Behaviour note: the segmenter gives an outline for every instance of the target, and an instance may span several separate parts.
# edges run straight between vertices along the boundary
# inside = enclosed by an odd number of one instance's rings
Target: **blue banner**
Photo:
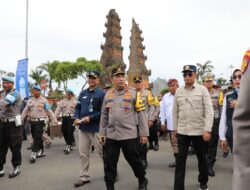
[[[18,64],[16,72],[16,90],[20,92],[22,98],[28,97],[29,95],[28,78],[28,59],[18,60]]]

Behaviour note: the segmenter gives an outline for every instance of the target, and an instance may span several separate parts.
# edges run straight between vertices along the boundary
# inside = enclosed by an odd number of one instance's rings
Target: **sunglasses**
[[[236,78],[241,79],[241,75],[234,75],[233,77],[233,81],[234,80],[238,79]]]
[[[89,75],[88,78],[89,79],[93,80],[98,79],[96,77]]]
[[[183,77],[188,77],[186,76],[191,77],[192,77],[193,73],[191,72],[185,72],[184,74],[183,72]]]

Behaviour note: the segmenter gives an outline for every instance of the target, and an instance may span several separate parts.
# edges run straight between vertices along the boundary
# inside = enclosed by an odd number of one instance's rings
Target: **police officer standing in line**
[[[125,87],[125,71],[120,67],[112,69],[112,80],[114,87],[107,92],[103,101],[100,128],[100,142],[105,143],[104,148],[104,165],[105,179],[107,190],[115,190],[114,185],[117,173],[117,164],[119,159],[120,149],[122,149],[125,158],[132,168],[135,175],[138,178],[139,184],[138,190],[147,190],[148,179],[145,177],[146,173],[141,161],[138,149],[138,135],[142,144],[147,144],[149,132],[146,108],[143,104],[143,100],[138,95],[136,91]],[[139,136],[138,134],[138,127],[139,129]]]
[[[52,127],[54,126],[53,125],[57,125],[57,121],[54,113],[51,109],[48,103],[47,99],[42,96],[41,95],[41,90],[40,86],[34,84],[33,89],[33,97],[29,99],[25,108],[21,116],[22,117],[22,121],[24,121],[27,119],[31,120],[30,121],[31,129],[31,133],[33,140],[32,151],[30,161],[31,163],[35,163],[36,159],[36,158],[43,157],[45,156],[42,137],[43,135],[45,125],[46,117],[49,116],[50,121],[52,121]]]
[[[234,112],[233,119],[234,143],[233,151],[234,153],[234,166],[233,179],[233,183],[232,190],[249,190],[250,182],[249,183],[250,175],[250,105],[249,107],[250,99],[250,62],[250,49],[245,54],[243,60],[242,66],[241,68],[242,72],[241,87],[236,107]]]
[[[74,94],[72,90],[71,89],[67,89],[66,91],[66,95],[67,97],[59,102],[55,112],[56,117],[58,118],[62,118],[62,123],[61,130],[63,134],[66,144],[65,148],[64,150],[65,154],[69,154],[73,149],[72,146],[74,131],[74,125],[73,127],[75,108],[77,103],[75,99],[74,98]]]
[[[148,116],[148,126],[150,131],[151,129],[152,127],[153,129],[154,121],[156,121],[156,117],[154,114],[156,108],[154,104],[155,102],[151,92],[143,88],[143,81],[141,76],[137,76],[133,78],[134,84],[135,82],[135,87],[137,92],[141,97],[146,108]],[[148,165],[147,158],[147,144],[143,144],[139,143],[139,149],[142,161],[143,167],[146,169]],[[155,144],[155,148],[159,147],[158,144]],[[151,93],[150,95],[148,94]],[[157,131],[156,134],[157,136]]]
[[[207,88],[212,100],[213,107],[214,113],[214,117],[212,130],[211,135],[211,139],[208,143],[207,161],[208,163],[208,175],[212,177],[213,176],[215,176],[215,171],[214,173],[213,167],[216,161],[217,150],[219,138],[219,131],[220,113],[220,109],[219,100],[220,92],[214,89],[213,87],[214,77],[215,77],[213,73],[207,72],[209,73],[205,73],[202,77],[203,83],[203,85]]]
[[[183,69],[183,77],[185,82],[185,86],[178,88],[175,94],[173,109],[173,121],[174,131],[173,138],[175,138],[177,132],[178,153],[176,161],[176,165],[174,185],[174,190],[184,190],[185,179],[186,161],[188,153],[188,149],[192,140],[194,146],[196,155],[198,159],[198,163],[199,173],[198,180],[200,184],[200,190],[208,190],[208,170],[206,156],[207,149],[206,142],[210,140],[214,114],[213,109],[211,98],[206,88],[200,84],[196,83],[196,66],[192,65],[186,65]]]
[[[98,89],[99,79],[100,73],[96,71],[92,70],[92,71],[87,72],[88,83],[89,87],[88,89],[82,91],[79,96],[78,99],[75,111],[75,118],[74,125],[79,125],[79,151],[81,168],[80,171],[80,178],[75,184],[74,182],[74,187],[79,187],[84,185],[90,182],[89,168],[90,156],[89,152],[91,144],[94,145],[98,155],[103,159],[103,153],[102,146],[99,142],[99,125],[101,113],[101,109],[103,100],[105,94],[99,87]]]
[[[8,151],[8,148],[10,148],[12,155],[12,159],[13,171],[9,173],[9,178],[13,178],[17,176],[21,172],[20,167],[22,158],[21,157],[22,134],[21,120],[20,115],[21,101],[21,97],[19,93],[14,88],[14,82],[13,78],[7,76],[2,78],[2,84],[4,91],[1,95],[0,102],[0,177],[3,177],[5,173],[3,167],[6,161],[6,155]]]

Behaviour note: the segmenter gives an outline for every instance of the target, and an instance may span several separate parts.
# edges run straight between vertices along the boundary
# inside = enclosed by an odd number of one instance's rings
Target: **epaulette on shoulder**
[[[116,88],[110,88],[107,92],[107,94],[114,93],[115,89]]]

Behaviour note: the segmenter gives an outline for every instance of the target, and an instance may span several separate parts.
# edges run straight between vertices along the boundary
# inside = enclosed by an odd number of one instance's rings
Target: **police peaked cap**
[[[202,80],[205,81],[213,81],[215,77],[215,75],[213,73],[209,72],[206,73],[202,75]]]
[[[196,66],[194,65],[185,65],[183,68],[183,72],[182,70],[183,74],[185,72],[196,72],[197,70]]]
[[[125,70],[119,67],[115,68],[113,68],[111,74],[112,72],[112,76],[114,76],[120,74],[125,74]]]
[[[94,70],[91,70],[87,72],[87,76],[91,76],[95,78],[99,78],[100,74],[99,72]]]

